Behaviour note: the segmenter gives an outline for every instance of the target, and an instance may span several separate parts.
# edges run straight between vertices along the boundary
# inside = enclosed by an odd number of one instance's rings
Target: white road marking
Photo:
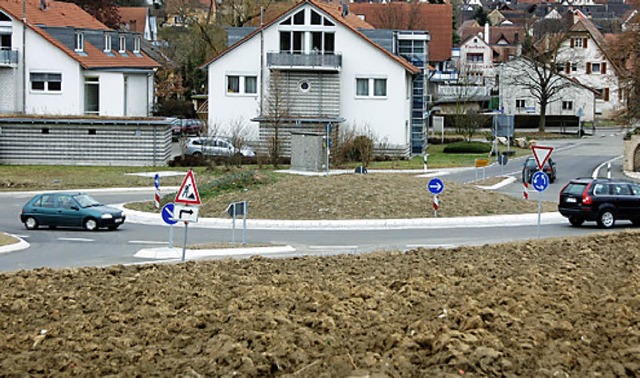
[[[327,245],[321,246],[323,245],[320,245],[316,246],[310,246],[307,248],[312,249],[326,249],[324,250],[331,249],[358,249],[358,245]]]
[[[458,246],[451,244],[407,244],[406,247],[409,248],[446,248],[448,249],[455,248]]]
[[[94,239],[82,238],[58,238],[58,240],[63,241],[73,241],[88,242],[92,242],[96,241]]]
[[[29,236],[31,235],[26,235],[16,234],[14,236],[18,237],[23,239],[31,237]]]
[[[132,240],[127,242],[130,244],[149,244],[156,245],[154,244],[160,245],[164,245],[168,244],[168,242],[162,241],[152,241],[136,240]]]

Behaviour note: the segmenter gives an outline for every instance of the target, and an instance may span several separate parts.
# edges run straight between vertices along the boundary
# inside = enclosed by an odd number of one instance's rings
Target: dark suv
[[[596,221],[600,228],[612,228],[617,220],[629,220],[635,225],[640,225],[640,184],[626,180],[599,178],[577,178],[569,182],[561,191],[559,197],[558,210],[574,226],[580,226],[586,221]]]

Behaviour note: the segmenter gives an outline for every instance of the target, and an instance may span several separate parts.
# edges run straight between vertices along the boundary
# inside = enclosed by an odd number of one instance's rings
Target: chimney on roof
[[[490,44],[489,28],[489,24],[487,21],[484,26],[484,40],[486,44]]]
[[[46,1],[47,0],[40,0],[40,9],[43,11],[45,11],[47,6]]]
[[[348,15],[349,11],[349,6],[347,2],[346,1],[348,0],[343,0],[342,5],[342,17],[346,17]]]

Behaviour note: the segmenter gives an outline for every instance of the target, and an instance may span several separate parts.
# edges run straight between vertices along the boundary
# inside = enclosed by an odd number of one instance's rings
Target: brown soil
[[[46,269],[0,274],[4,289],[0,293],[0,376],[85,376],[258,377],[269,376],[332,377],[440,377],[467,376],[604,377],[640,375],[640,240],[639,232],[620,232],[583,238],[533,241],[492,246],[323,257],[202,261],[177,264],[57,270]]]

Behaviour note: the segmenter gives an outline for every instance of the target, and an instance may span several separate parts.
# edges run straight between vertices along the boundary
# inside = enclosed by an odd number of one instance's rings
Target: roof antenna
[[[47,6],[46,1],[47,0],[40,0],[40,7],[42,11],[45,11]]]
[[[341,13],[342,17],[346,17],[348,15],[349,11],[349,6],[347,2],[343,0],[342,5],[342,11]]]

